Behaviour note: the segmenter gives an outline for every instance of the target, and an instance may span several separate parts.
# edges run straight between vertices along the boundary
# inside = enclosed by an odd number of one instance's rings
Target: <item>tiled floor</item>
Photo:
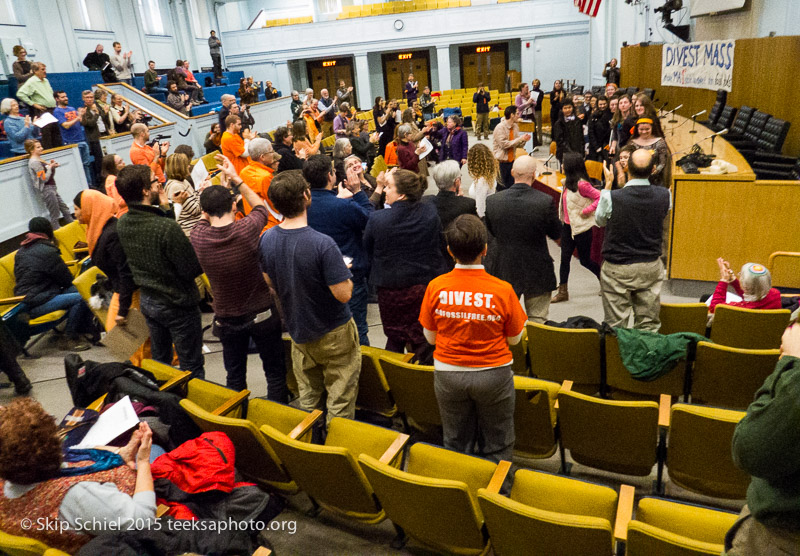
[[[402,551],[392,550],[388,545],[396,532],[388,521],[376,526],[364,525],[335,517],[325,511],[317,518],[308,518],[304,512],[311,507],[306,495],[300,494],[290,498],[290,507],[277,519],[284,522],[282,531],[274,531],[270,536],[278,553],[282,556],[289,554],[427,554],[425,550],[412,542]],[[40,401],[49,412],[61,418],[72,406],[64,375],[63,357],[67,354],[56,349],[54,336],[50,334],[37,343],[31,351],[38,359],[20,359],[20,364],[34,384],[33,396]],[[569,285],[570,301],[550,306],[551,320],[561,321],[575,315],[585,315],[601,321],[603,316],[598,281],[573,258]],[[625,481],[637,487],[637,494],[648,494],[656,474],[640,479],[620,477],[586,468],[576,464],[572,475],[616,486]],[[714,285],[667,283],[662,297],[662,301],[683,302],[695,301],[701,292],[710,293]],[[206,357],[206,376],[208,380],[224,384],[225,377],[220,346],[209,333],[206,333],[207,344],[211,351]],[[266,383],[257,355],[251,355],[249,360],[248,385],[253,397],[266,396]],[[370,343],[381,348],[386,341],[380,323],[377,305],[370,305],[368,319],[370,326]],[[559,465],[558,454],[552,458],[518,463],[537,469],[556,472]],[[105,347],[95,347],[81,354],[85,360],[108,361],[113,360]],[[10,401],[14,390],[4,388],[0,393],[0,405]],[[465,166],[462,172],[463,191],[467,191],[471,182]],[[677,495],[691,500],[703,502],[702,498],[677,489]],[[558,265],[559,247],[550,241],[550,253]],[[434,194],[437,190],[432,182],[427,193]],[[210,322],[211,315],[205,314],[203,322]],[[675,295],[669,292],[678,290],[686,295]],[[737,511],[740,506],[735,503],[729,506]],[[676,489],[668,485],[668,492]]]

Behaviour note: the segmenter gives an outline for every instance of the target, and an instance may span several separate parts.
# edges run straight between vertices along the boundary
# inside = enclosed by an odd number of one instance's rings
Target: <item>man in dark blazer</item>
[[[547,319],[552,291],[556,289],[556,279],[553,260],[549,253],[546,237],[556,240],[560,237],[560,226],[556,207],[550,196],[532,188],[536,172],[536,162],[528,155],[515,159],[511,172],[515,182],[513,186],[487,198],[485,219],[487,228],[495,239],[487,257],[486,268],[489,273],[510,283],[518,295],[524,295],[525,308],[529,319],[543,324]]]
[[[457,161],[453,160],[448,160],[435,166],[431,169],[431,174],[440,192],[434,196],[424,196],[422,201],[431,203],[435,205],[444,231],[455,218],[463,214],[471,214],[477,216],[476,202],[472,198],[461,196],[461,170]],[[450,271],[454,268],[455,262],[447,251],[447,246],[442,244],[444,259]]]

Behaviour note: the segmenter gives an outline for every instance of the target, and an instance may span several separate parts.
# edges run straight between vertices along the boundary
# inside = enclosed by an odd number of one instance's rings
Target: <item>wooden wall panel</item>
[[[778,36],[769,38],[741,39],[736,41],[732,90],[728,97],[728,103],[734,106],[749,105],[792,123],[783,150],[784,154],[800,157],[800,105],[797,101],[797,86],[800,73],[800,36]],[[716,92],[711,90],[660,86],[662,45],[630,46],[622,49],[621,60],[621,87],[655,88],[659,106],[669,100],[668,108],[684,104],[683,108],[677,112],[687,117],[704,109],[709,110],[714,103]]]

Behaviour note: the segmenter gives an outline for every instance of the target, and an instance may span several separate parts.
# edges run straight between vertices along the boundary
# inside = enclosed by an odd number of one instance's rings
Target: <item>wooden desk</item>
[[[727,259],[735,270],[747,262],[757,262],[766,265],[770,254],[776,251],[800,251],[800,235],[795,231],[800,219],[800,181],[757,181],[748,163],[722,135],[715,139],[714,155],[737,166],[739,172],[721,175],[703,174],[685,174],[680,167],[674,166],[672,183],[673,207],[670,224],[669,278],[717,281],[719,276],[716,258],[721,256]],[[673,163],[686,154],[693,143],[713,133],[703,126],[697,125],[698,134],[690,134],[691,122],[680,116],[675,116],[679,123],[673,125],[662,120],[667,141],[673,153]],[[706,153],[711,153],[711,139],[700,143]],[[773,283],[777,286],[790,284]]]

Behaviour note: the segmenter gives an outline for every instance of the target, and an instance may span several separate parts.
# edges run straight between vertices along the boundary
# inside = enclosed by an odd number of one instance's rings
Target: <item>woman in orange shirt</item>
[[[118,218],[129,211],[126,203],[119,193],[115,184],[118,172],[126,165],[123,160],[119,155],[109,154],[103,157],[101,165],[101,175],[105,180],[105,193],[117,203],[118,210],[114,216]]]

